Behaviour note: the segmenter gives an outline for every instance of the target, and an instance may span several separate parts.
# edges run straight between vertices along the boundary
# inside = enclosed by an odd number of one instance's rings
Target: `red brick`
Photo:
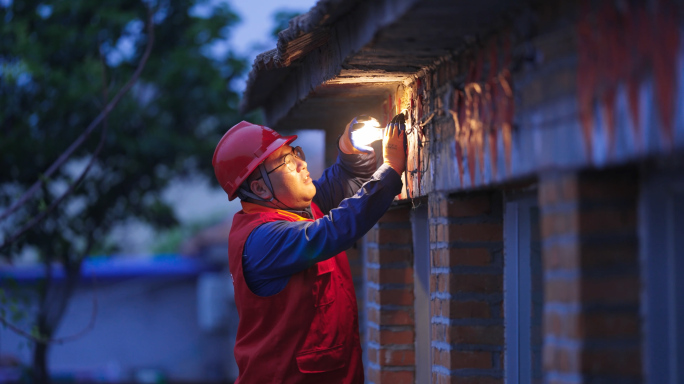
[[[640,288],[640,282],[638,276],[617,276],[613,277],[602,277],[591,279],[585,279],[582,283],[582,293],[583,301],[593,303],[622,304],[633,304],[639,302]]]
[[[558,194],[559,196],[558,189],[559,189],[558,185],[559,183],[555,180],[545,180],[539,183],[538,194],[538,199],[540,206],[544,207],[548,205],[555,204],[559,201]]]
[[[496,325],[490,326],[480,326],[472,325],[466,326],[458,325],[432,324],[433,340],[443,341],[449,343],[478,344],[503,345],[503,326]]]
[[[367,382],[378,384],[382,384],[380,382],[380,370],[371,367],[367,367],[367,374],[365,378]]]
[[[431,274],[430,277],[430,292],[440,292],[439,289],[439,283],[441,279],[446,278],[447,274]]]
[[[413,268],[405,268],[401,269],[380,269],[380,283],[404,283],[409,284],[413,283],[414,279],[413,272]]]
[[[610,175],[602,172],[600,176],[588,177],[582,176],[578,184],[578,190],[579,198],[583,200],[595,201],[608,200],[612,201],[619,200],[627,200],[635,199],[638,194],[638,185],[636,177],[630,177],[624,178],[614,174]]]
[[[378,363],[379,353],[379,349],[368,346],[366,349],[367,354],[369,363],[370,362],[376,364]]]
[[[373,308],[367,308],[368,321],[381,325],[414,325],[414,312],[413,308],[402,310],[393,310]]]
[[[560,183],[561,201],[565,202],[574,201],[578,200],[579,194],[579,187],[577,177],[578,176],[571,174],[566,175],[560,179]]]
[[[483,266],[491,264],[492,259],[490,251],[485,248],[444,248],[440,249],[434,249],[430,251],[433,256],[433,266],[439,267],[460,266]]]
[[[442,366],[448,369],[488,369],[492,368],[492,357],[491,352],[473,351],[457,351],[453,350],[449,351],[445,350],[441,350],[433,348],[433,352],[434,364]]]
[[[375,308],[367,308],[367,321],[374,324],[380,324],[380,314],[379,309]]]
[[[581,324],[583,336],[590,338],[623,338],[631,336],[638,338],[641,330],[640,325],[640,316],[636,313],[612,313],[590,314],[582,314],[578,320]]]
[[[543,253],[545,270],[575,270],[581,268],[599,268],[620,267],[638,262],[638,247],[634,244],[600,244],[594,245],[580,244],[576,242],[569,242],[571,243],[558,244],[544,248]]]
[[[491,196],[488,194],[482,194],[459,199],[452,199],[447,202],[447,217],[468,217],[479,216],[491,213]]]
[[[641,368],[642,364],[641,357],[641,352],[639,348],[617,348],[613,349],[583,350],[581,354],[582,369],[582,373],[601,375],[626,376],[639,377],[642,372]]]
[[[445,225],[441,224],[436,224],[435,227],[436,234],[435,241],[438,242],[443,242],[448,241],[448,238],[447,238]]]
[[[609,234],[617,232],[622,233],[629,231],[636,232],[637,218],[635,209],[600,209],[592,211],[584,211],[579,214],[579,232],[582,234]]]
[[[548,279],[545,281],[544,296],[545,302],[554,302],[575,303],[579,302],[581,293],[581,284],[579,280],[575,279]]]
[[[582,337],[582,332],[579,314],[560,314],[556,312],[547,312],[544,316],[544,329],[547,335],[554,335],[560,337],[575,339]]]
[[[504,382],[503,378],[496,378],[489,376],[449,376],[438,373],[433,372],[432,377],[432,383],[435,384],[503,384]]]
[[[439,201],[438,206],[438,212],[437,216],[442,217],[448,217],[448,209],[447,207],[448,203],[446,199],[443,199]]]
[[[453,248],[449,250],[449,262],[451,266],[483,266],[491,264],[492,260],[491,252],[487,249],[483,248],[467,248],[459,249]]]
[[[429,217],[446,217],[446,201],[443,197],[438,195],[435,195],[428,200]]]
[[[395,350],[380,348],[382,349],[378,350],[377,363],[383,366],[415,366],[415,354],[414,350]]]
[[[557,244],[543,249],[543,263],[545,270],[574,270],[580,267],[580,263],[579,244],[572,242],[571,243]]]
[[[404,249],[389,249],[367,248],[367,258],[369,262],[374,263],[378,263],[382,264],[386,263],[407,262],[413,262],[413,254],[412,249],[408,248]]]
[[[555,345],[545,344],[543,348],[543,362],[544,370],[549,371],[558,371],[568,373],[578,373],[581,366],[581,357],[579,351],[562,347]]]
[[[350,262],[358,260],[360,260],[360,254],[361,256],[359,245],[359,243],[355,243],[354,246],[353,246],[345,251]]]
[[[448,249],[430,249],[431,266],[436,267],[441,267],[448,266]]]
[[[490,318],[490,310],[488,302],[472,301],[463,301],[440,299],[436,299],[432,304],[433,312],[433,316],[441,316],[454,319],[459,318]]]
[[[370,230],[369,230],[365,236],[366,243],[378,243],[378,232],[377,225]]]
[[[363,267],[362,265],[354,264],[355,265],[350,265],[350,271],[353,279],[354,278],[359,278],[363,277]]]
[[[410,208],[401,207],[401,208],[390,209],[380,218],[379,223],[402,223],[400,222],[410,223]]]
[[[380,324],[385,325],[414,325],[414,308],[403,310],[380,310]]]
[[[560,235],[573,234],[577,233],[579,227],[578,220],[578,212],[573,210],[574,211],[560,212],[542,213],[541,218],[541,234],[543,238]]]
[[[410,330],[403,330],[399,331],[391,330],[385,330],[387,329],[380,330],[373,328],[369,328],[368,337],[370,341],[375,342],[381,345],[398,344],[404,344],[413,345],[414,341],[414,331]]]
[[[378,231],[378,237],[377,242],[382,245],[389,244],[412,244],[412,233],[410,228],[379,228]]]
[[[541,219],[543,238],[566,234],[575,235],[590,235],[594,239],[605,239],[606,244],[587,244],[582,236],[569,243],[544,247],[544,271],[564,270],[578,273],[577,277],[561,279],[548,275],[544,287],[545,302],[589,305],[593,307],[629,305],[638,308],[641,287],[638,274],[618,274],[620,270],[628,271],[638,266],[638,246],[636,240],[637,215],[636,200],[638,190],[634,172],[613,171],[568,175],[552,180],[544,180],[540,185],[539,200],[543,207],[563,203],[574,202],[577,209],[561,212],[543,211]],[[578,342],[580,346],[571,348],[551,342],[543,345],[544,370],[583,375],[588,378],[599,376],[621,378],[641,379],[641,347],[629,348],[613,348],[593,347],[597,340],[599,346],[607,339],[640,341],[641,337],[640,315],[637,309],[630,312],[612,312],[606,308],[604,312],[597,312],[559,313],[546,311],[543,318],[545,336],[554,336]],[[621,235],[633,233],[633,240],[619,244],[615,235]],[[550,381],[560,384],[562,380]],[[616,203],[624,206],[617,208]]]
[[[368,268],[367,271],[368,281],[380,284],[413,284],[413,268],[389,269],[378,269]]]
[[[501,223],[475,223],[473,224],[450,224],[448,227],[448,241],[480,242],[499,241],[503,241],[503,231]]]
[[[497,293],[502,292],[503,277],[499,274],[483,274],[461,275],[442,273],[437,274],[432,274],[430,280],[430,286],[431,292],[448,292],[455,293],[466,292],[489,293]]]
[[[367,288],[368,301],[384,305],[396,305],[409,306],[414,304],[414,294],[412,289],[385,289],[377,290],[373,288]]]
[[[502,292],[503,276],[500,274],[468,274],[466,275],[451,275],[449,291],[453,293],[464,292],[493,293]]]
[[[634,264],[638,263],[638,246],[636,244],[625,243],[621,244],[590,245],[584,244],[581,245],[581,260],[583,268],[605,268],[618,266],[622,266],[626,264]]]
[[[380,382],[375,384],[414,384],[415,378],[413,370],[401,371],[389,371],[382,370],[380,373]]]
[[[577,180],[575,174],[570,174],[555,178],[543,180],[539,185],[539,202],[542,207],[559,203],[571,202],[576,200],[578,195],[577,188]]]

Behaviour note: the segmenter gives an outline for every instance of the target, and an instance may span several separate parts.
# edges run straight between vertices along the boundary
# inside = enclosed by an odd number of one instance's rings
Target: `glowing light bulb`
[[[358,148],[361,147],[368,147],[372,142],[377,141],[382,139],[385,130],[381,127],[379,122],[373,118],[369,118],[371,119],[360,123],[362,125],[351,132],[351,140],[354,146]]]

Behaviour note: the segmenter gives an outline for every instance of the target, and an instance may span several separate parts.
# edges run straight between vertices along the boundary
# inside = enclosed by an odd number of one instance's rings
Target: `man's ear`
[[[265,200],[269,200],[273,197],[271,193],[266,186],[262,178],[257,180],[254,180],[249,183],[251,191],[255,194],[261,198]]]

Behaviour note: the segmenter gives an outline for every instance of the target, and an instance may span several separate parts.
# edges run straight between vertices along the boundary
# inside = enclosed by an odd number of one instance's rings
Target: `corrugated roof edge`
[[[347,13],[362,0],[319,0],[309,11],[290,20],[289,27],[278,34],[277,48],[259,54],[255,59],[248,77],[245,90],[240,105],[240,110],[244,113],[261,105],[265,96],[269,95],[271,90],[278,85],[278,81],[272,81],[276,77],[284,77],[307,53],[325,43],[325,38],[319,35],[325,34],[328,26]],[[299,39],[304,40],[304,45],[297,44]],[[262,88],[257,91],[252,91],[258,87]],[[266,73],[271,71],[280,73]],[[318,36],[312,38],[312,34]],[[264,87],[271,87],[265,90]]]

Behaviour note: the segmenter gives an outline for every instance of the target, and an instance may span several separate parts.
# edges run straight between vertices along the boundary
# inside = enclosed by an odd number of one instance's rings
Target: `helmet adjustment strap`
[[[265,167],[262,162],[258,167],[258,168],[265,183],[272,196],[271,199],[264,199],[249,191],[242,188],[239,189],[239,193],[243,194],[248,197],[259,201],[268,202],[272,203],[279,208],[288,210],[292,209],[277,199],[271,182],[267,171]]]
[[[265,167],[261,162],[258,166],[259,169],[262,177],[269,191],[271,192],[272,196],[272,201],[275,197],[275,195],[268,173]]]
[[[260,197],[250,191],[246,190],[246,189],[242,187],[238,189],[238,196],[242,199],[246,198],[250,198],[259,201],[267,201]]]

